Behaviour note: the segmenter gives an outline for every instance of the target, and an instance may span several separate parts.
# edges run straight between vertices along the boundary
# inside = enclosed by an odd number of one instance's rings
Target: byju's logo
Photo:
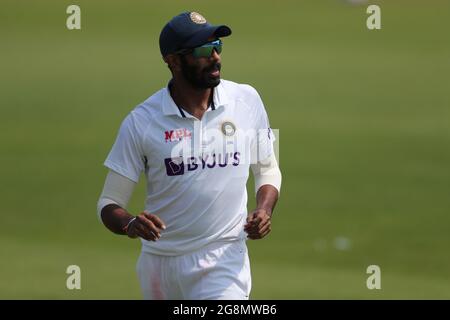
[[[187,171],[194,171],[198,169],[211,169],[216,167],[223,168],[230,165],[235,167],[239,165],[240,161],[240,154],[241,153],[237,152],[232,153],[204,155],[205,156],[193,157],[187,158]],[[183,175],[185,171],[185,164],[182,157],[178,157],[174,158],[168,158],[164,159],[166,170],[168,176],[174,176]]]
[[[172,176],[183,175],[184,173],[184,165],[182,157],[178,157],[180,158],[167,158],[163,161],[165,161],[166,171],[168,176]]]

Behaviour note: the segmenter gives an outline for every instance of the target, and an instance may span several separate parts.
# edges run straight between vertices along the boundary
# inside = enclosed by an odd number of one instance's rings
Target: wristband
[[[136,217],[135,217],[131,219],[123,229],[123,231],[126,233],[124,234],[128,234],[128,229],[132,222],[136,220]]]

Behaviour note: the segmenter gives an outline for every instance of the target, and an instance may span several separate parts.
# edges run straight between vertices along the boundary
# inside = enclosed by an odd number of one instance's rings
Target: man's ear
[[[178,55],[170,54],[163,58],[164,60],[167,64],[169,68],[173,71],[178,71],[182,68],[180,67],[181,63],[180,58]]]

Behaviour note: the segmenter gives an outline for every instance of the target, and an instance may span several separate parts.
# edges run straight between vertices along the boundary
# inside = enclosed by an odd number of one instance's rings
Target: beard
[[[213,63],[212,65],[205,68],[201,68],[195,65],[189,65],[184,56],[181,56],[181,70],[184,77],[194,88],[201,89],[215,88],[220,82],[220,74],[217,76],[210,75],[212,74],[210,73],[217,70],[220,71],[221,67],[221,63]]]

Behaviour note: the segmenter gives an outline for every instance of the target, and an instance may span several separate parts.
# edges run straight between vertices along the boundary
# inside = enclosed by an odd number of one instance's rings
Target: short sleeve
[[[275,137],[270,126],[268,116],[263,103],[259,95],[255,90],[254,108],[256,108],[255,113],[255,127],[256,133],[252,148],[253,148],[252,153],[257,158],[252,160],[252,163],[260,162],[265,160],[270,157],[274,153],[273,144],[275,140]]]
[[[137,183],[140,175],[144,169],[144,161],[145,157],[143,152],[142,143],[142,132],[139,132],[134,114],[130,113],[123,121],[120,128],[114,144],[104,163],[105,166],[114,171],[128,178]]]

